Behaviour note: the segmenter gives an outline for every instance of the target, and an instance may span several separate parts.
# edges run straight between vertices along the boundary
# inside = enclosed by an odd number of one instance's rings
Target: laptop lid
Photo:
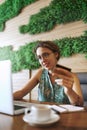
[[[26,108],[21,106],[17,107],[17,108],[18,109],[14,110],[14,106],[13,95],[12,80],[11,65],[11,61],[9,60],[3,60],[5,61],[0,61],[0,113],[3,113],[13,115],[23,113],[25,109]]]

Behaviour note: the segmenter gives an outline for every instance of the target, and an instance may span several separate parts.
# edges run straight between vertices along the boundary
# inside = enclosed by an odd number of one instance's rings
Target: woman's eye
[[[48,57],[49,55],[50,54],[46,53],[45,52],[44,57]]]

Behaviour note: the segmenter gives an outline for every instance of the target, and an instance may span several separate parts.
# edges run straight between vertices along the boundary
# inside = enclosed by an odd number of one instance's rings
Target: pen
[[[61,113],[57,110],[53,108],[51,108],[56,114],[60,114]]]

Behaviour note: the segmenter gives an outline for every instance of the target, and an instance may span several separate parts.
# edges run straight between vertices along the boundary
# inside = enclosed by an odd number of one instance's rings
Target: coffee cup
[[[36,105],[31,106],[31,108],[30,113],[35,121],[42,122],[50,120],[51,116],[51,113],[52,111],[49,105],[38,104]],[[25,114],[28,114],[29,109],[26,109],[25,112]]]

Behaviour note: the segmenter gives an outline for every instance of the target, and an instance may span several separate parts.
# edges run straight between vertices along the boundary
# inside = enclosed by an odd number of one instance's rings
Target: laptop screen
[[[12,91],[13,93],[12,88],[12,81],[11,77],[12,79],[11,74],[11,64],[10,60],[6,60],[4,61],[0,61],[0,112],[6,113],[9,114],[13,113],[13,98]]]

